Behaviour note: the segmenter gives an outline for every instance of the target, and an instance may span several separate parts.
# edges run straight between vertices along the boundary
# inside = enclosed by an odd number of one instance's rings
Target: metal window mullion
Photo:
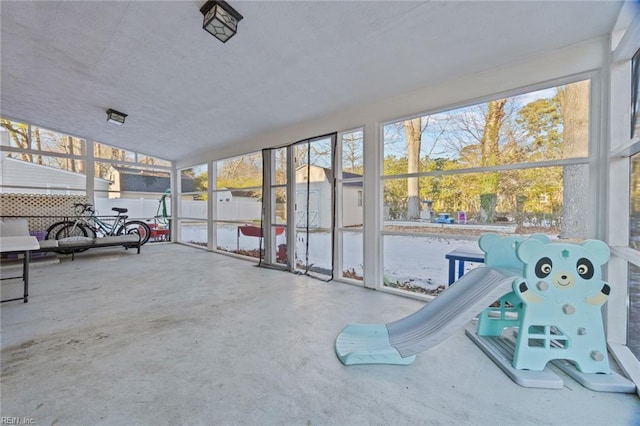
[[[275,213],[275,203],[272,202],[272,189],[271,185],[273,173],[273,163],[274,149],[262,150],[263,185],[262,188],[262,214],[263,236],[264,262],[269,265],[273,264],[275,258],[274,241],[274,237],[272,225],[272,221]]]
[[[525,163],[509,164],[487,167],[479,167],[462,169],[440,170],[436,171],[389,175],[381,175],[382,180],[400,179],[416,177],[442,176],[449,175],[454,175],[478,173],[485,173],[499,171],[524,170],[533,168],[560,167],[570,165],[590,164],[590,157],[579,158],[562,160],[552,160],[534,163]]]
[[[286,147],[287,153],[287,228],[288,229],[287,236],[287,253],[287,269],[293,272],[295,263],[295,255],[296,229],[295,225],[296,219],[295,214],[296,210],[295,183],[296,185],[295,174],[295,170],[294,145],[289,145]]]
[[[216,188],[217,166],[216,162],[209,161],[207,162],[208,172],[207,181],[208,189],[207,200],[208,198],[207,209],[207,246],[210,251],[217,247],[217,227],[213,227],[213,219],[217,217],[217,197],[213,197],[213,192],[211,188]]]

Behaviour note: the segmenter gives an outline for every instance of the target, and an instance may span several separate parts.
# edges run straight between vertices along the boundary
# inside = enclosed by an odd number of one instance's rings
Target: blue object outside
[[[458,261],[458,271],[457,280],[464,275],[464,266],[467,261],[471,262],[475,262],[484,263],[484,253],[473,253],[460,250],[457,249],[452,251],[445,255],[445,258],[449,261],[448,274],[448,284],[451,285],[455,282],[456,278],[455,271],[455,265]]]
[[[436,223],[447,224],[451,224],[455,223],[455,221],[452,217],[451,219],[449,214],[440,214],[435,220],[434,222]]]

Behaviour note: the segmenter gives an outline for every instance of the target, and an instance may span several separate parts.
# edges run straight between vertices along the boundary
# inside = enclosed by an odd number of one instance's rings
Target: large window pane
[[[180,170],[180,193],[206,192],[208,187],[208,169],[206,164],[200,165]],[[205,195],[204,199],[206,199]]]
[[[29,128],[28,124],[10,120],[0,117],[0,146],[19,148],[24,149],[36,149],[31,143],[31,139],[29,135]]]
[[[170,167],[172,162],[165,160],[155,157],[144,155],[138,155],[138,162],[142,164]]]
[[[111,214],[113,207],[127,208],[129,217],[149,221],[151,226],[163,226],[168,225],[168,218],[170,214],[170,203],[167,199],[170,192],[170,173],[166,170],[118,165],[114,163],[95,162],[95,198],[94,203],[97,210],[103,214]]]
[[[295,269],[299,271],[324,278],[331,277],[333,272],[333,248],[332,244],[333,232],[333,171],[332,166],[334,137],[323,137],[317,139],[301,142],[294,146],[295,158],[295,205],[296,209],[295,224],[296,230]]]
[[[220,190],[225,189],[252,188],[260,188],[262,185],[262,158],[261,153],[255,153],[219,161],[217,163],[217,170],[216,189]]]
[[[272,176],[272,184],[279,185],[286,185],[287,181],[287,152],[286,148],[280,148],[275,150],[274,154],[275,156],[275,168],[274,172]]]
[[[238,190],[216,191],[215,194],[217,202],[217,215],[216,220],[225,221],[234,221],[250,223],[259,225],[261,220],[262,205],[261,200],[263,192],[259,189],[253,189],[249,190]]]
[[[190,219],[181,221],[180,237],[181,241],[206,246],[208,242],[207,237],[208,203],[208,168],[207,164],[203,164],[180,170],[180,197],[179,202],[180,210],[179,212],[180,218]],[[191,221],[191,219],[200,219],[204,222]]]
[[[262,154],[258,152],[223,160],[216,162],[216,188],[211,192],[216,201],[216,216],[213,220],[217,231],[216,235],[217,240],[216,245],[217,250],[227,251],[249,257],[260,258],[264,255],[264,240],[262,236],[263,232],[261,227],[262,217]]]
[[[342,171],[345,178],[349,177],[350,173],[361,175],[363,174],[363,163],[364,159],[363,154],[363,131],[361,130],[356,131],[343,134],[341,140],[341,149]]]
[[[589,134],[589,103],[590,81],[578,82],[436,114],[388,124],[384,126],[384,175],[418,173],[439,170],[449,170],[587,157]]]
[[[145,167],[124,166],[113,163],[97,162],[95,164],[95,176],[100,178],[108,182],[108,191],[110,191],[110,198],[153,198],[157,200],[166,192],[170,190],[170,171]],[[105,190],[102,188],[96,188],[96,190]]]
[[[631,157],[630,164],[630,240],[629,244],[633,248],[640,251],[640,153],[637,153]]]
[[[206,221],[197,221],[183,220],[180,222],[179,235],[179,240],[183,242],[200,246],[207,247],[208,243],[207,242],[208,230]]]
[[[94,143],[94,157],[120,161],[135,162],[135,153],[133,152],[122,149],[99,143]]]
[[[342,245],[341,249],[342,255],[338,265],[338,270],[343,278],[359,281],[363,280],[364,263],[363,258],[363,234],[364,202],[363,169],[364,156],[363,149],[363,131],[361,129],[341,134],[338,145],[340,161],[338,163],[341,167],[337,170],[338,182],[337,188],[338,208],[339,241]]]
[[[1,156],[2,176],[0,180],[0,185],[4,193],[29,193],[79,195],[79,191],[84,193],[86,187],[85,162],[81,160],[74,160],[66,158],[42,155],[34,155],[25,160],[23,155],[17,153],[5,152]],[[99,188],[106,188],[108,181],[96,178],[95,185]],[[68,171],[74,167],[77,171]],[[72,162],[73,167],[69,167]]]
[[[79,138],[47,129],[35,126],[29,127],[27,124],[0,118],[0,132],[2,140],[2,145],[28,150],[43,151],[60,154],[66,154],[80,156],[86,155],[86,143],[84,139]],[[68,170],[74,171],[71,162]],[[23,156],[29,156],[30,154],[24,152]],[[27,161],[33,161],[26,158],[22,158]]]
[[[362,232],[354,232],[344,231],[342,234],[342,241],[343,245],[342,254],[342,277],[359,281],[363,280],[364,263],[363,258],[363,236]]]

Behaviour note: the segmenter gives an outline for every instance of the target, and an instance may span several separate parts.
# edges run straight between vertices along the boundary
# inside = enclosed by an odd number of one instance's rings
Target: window
[[[180,208],[179,223],[179,240],[183,242],[199,246],[208,247],[208,243],[209,239],[208,234],[208,177],[209,173],[207,164],[206,163],[179,170],[179,204]]]
[[[23,123],[6,119],[0,117],[0,139],[3,147],[2,164],[2,192],[9,193],[27,193],[77,195],[84,195],[86,190],[86,150],[86,143],[83,139]]]
[[[215,187],[213,194],[215,201],[213,223],[216,236],[216,249],[245,256],[259,258],[263,252],[261,245],[262,241],[260,227],[262,215],[262,158],[261,153],[252,153],[219,161],[215,162]]]
[[[2,179],[0,189],[4,193],[18,193],[41,194],[56,196],[84,196],[95,205],[97,211],[109,214],[113,207],[127,208],[129,219],[153,220],[154,225],[168,227],[170,210],[165,201],[170,189],[170,162],[94,142],[89,142],[82,138],[17,121],[0,117],[0,134]],[[88,185],[89,179],[93,179],[92,185]],[[160,207],[158,200],[163,200]]]
[[[460,108],[389,123],[384,126],[382,175],[383,195],[385,285],[397,288],[437,294],[437,289],[447,283],[446,266],[442,259],[451,245],[477,251],[477,244],[468,238],[489,231],[510,234],[546,233],[553,237],[582,238],[587,237],[587,217],[589,174],[589,147],[590,79],[576,82]],[[426,265],[421,254],[426,250],[433,254],[443,250],[433,265]]]
[[[630,228],[630,235],[629,244],[631,248],[640,251],[640,153],[637,153],[630,158]]]
[[[357,129],[339,134],[338,153],[338,159],[337,164],[342,166],[336,172],[337,177],[338,227],[337,234],[338,242],[337,246],[341,254],[338,258],[340,263],[336,267],[341,274],[341,278],[363,283],[364,267],[363,223],[364,215],[363,205],[364,161],[364,134],[362,129]]]

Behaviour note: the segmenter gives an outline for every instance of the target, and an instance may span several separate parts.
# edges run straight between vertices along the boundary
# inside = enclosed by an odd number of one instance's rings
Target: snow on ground
[[[445,255],[456,248],[479,252],[476,240],[408,235],[385,235],[383,240],[384,250],[384,263],[383,272],[386,280],[404,283],[409,282],[413,285],[430,289],[448,284],[448,260],[445,259]],[[362,234],[357,232],[343,232],[343,270],[352,270],[359,275],[363,275],[363,257]],[[308,263],[319,268],[331,269],[331,233],[313,232],[309,234]],[[258,248],[258,238],[241,235],[238,241],[237,225],[220,224],[217,229],[217,246],[227,251],[244,250],[253,250]],[[206,225],[186,225],[182,227],[182,240],[190,242],[206,242]],[[296,243],[296,259],[303,262],[307,259],[306,252],[306,235],[299,232]],[[276,236],[276,246],[286,243],[286,234]],[[467,262],[464,267],[467,271],[477,266],[477,264]]]
[[[462,249],[466,251],[481,252],[475,240],[413,236],[386,235],[383,240],[384,252],[384,271],[385,279],[404,283],[410,280],[412,285],[431,289],[448,283],[448,267],[449,263],[445,255],[455,249]],[[476,263],[464,262],[466,271],[478,266]]]

